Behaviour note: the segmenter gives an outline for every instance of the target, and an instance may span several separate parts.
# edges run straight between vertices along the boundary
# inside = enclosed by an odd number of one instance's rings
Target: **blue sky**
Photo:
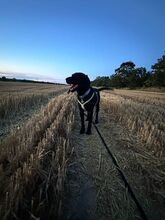
[[[156,63],[159,58],[165,53],[165,30],[164,26],[165,20],[165,0],[81,0],[0,0],[0,72],[6,72],[6,76],[13,77],[28,78],[63,82],[66,77],[77,71],[85,72],[92,80],[98,76],[109,75],[113,74],[115,69],[119,67],[122,62],[133,61],[137,67],[145,67],[149,70],[152,64]]]

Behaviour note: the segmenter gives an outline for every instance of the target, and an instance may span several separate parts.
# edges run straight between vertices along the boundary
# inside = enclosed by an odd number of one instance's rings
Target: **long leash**
[[[107,145],[105,141],[98,128],[94,122],[91,123],[94,125],[94,126],[103,144],[112,160],[112,161],[117,169],[122,179],[125,184],[125,188],[126,186],[130,195],[134,201],[136,205],[143,220],[149,220],[143,208],[139,202],[136,196],[127,180],[118,163],[117,162],[116,158],[113,155],[111,151]]]

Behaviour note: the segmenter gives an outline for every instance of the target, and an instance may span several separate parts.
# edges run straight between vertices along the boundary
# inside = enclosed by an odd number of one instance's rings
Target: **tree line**
[[[162,57],[158,59],[156,63],[151,66],[151,71],[147,71],[145,67],[142,67],[136,68],[136,65],[131,61],[123,62],[120,66],[119,68],[115,69],[115,73],[113,75],[109,76],[101,76],[103,77],[98,76],[92,83],[93,86],[104,86],[109,87],[122,88],[126,87],[128,88],[149,87],[164,87],[165,85],[165,55],[162,56]]]
[[[50,84],[61,85],[65,85],[61,83],[56,83],[45,81],[37,81],[33,80],[21,79],[12,78],[8,78],[4,76],[2,76],[1,78],[0,76],[0,81],[16,82],[18,82],[30,83],[34,83],[38,84],[36,83],[41,84]]]

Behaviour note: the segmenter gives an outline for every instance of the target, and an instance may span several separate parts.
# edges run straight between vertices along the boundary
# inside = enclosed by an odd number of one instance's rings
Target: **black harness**
[[[88,110],[88,107],[89,109],[91,105],[92,109],[98,102],[99,100],[98,91],[97,89],[89,88],[90,89],[86,91],[82,96],[78,96],[78,99],[77,100],[83,110]]]

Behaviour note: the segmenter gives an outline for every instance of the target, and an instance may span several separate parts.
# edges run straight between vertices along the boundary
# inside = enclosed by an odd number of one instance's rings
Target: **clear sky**
[[[8,76],[46,80],[53,80],[63,82],[66,77],[77,71],[85,72],[92,80],[98,76],[109,75],[113,74],[115,69],[119,67],[122,62],[133,61],[137,67],[146,67],[148,71],[152,64],[156,63],[159,58],[165,53],[165,0],[0,0],[0,72],[6,72]]]

